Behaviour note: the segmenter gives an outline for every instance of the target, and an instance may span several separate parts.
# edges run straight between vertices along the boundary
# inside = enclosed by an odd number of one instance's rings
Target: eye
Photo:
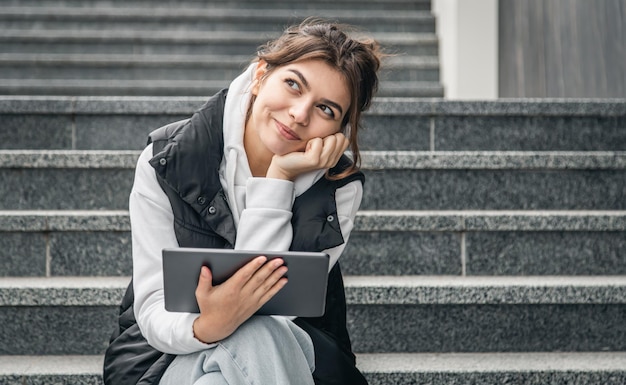
[[[296,91],[298,91],[300,90],[300,86],[299,85],[295,80],[291,79],[286,79],[285,82],[288,86],[290,88]]]
[[[322,111],[324,113],[330,117],[334,118],[335,117],[335,113],[334,112],[329,106],[325,105],[320,105],[319,107]]]

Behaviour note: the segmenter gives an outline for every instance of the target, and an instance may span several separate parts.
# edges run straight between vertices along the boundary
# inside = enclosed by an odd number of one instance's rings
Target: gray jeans
[[[210,349],[186,355],[177,356],[161,378],[160,385],[222,385],[285,384],[314,385],[312,374],[315,368],[313,346],[309,335],[292,322],[282,317],[254,316],[239,327],[233,334]]]

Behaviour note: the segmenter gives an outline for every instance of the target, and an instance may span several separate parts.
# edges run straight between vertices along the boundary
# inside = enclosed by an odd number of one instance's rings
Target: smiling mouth
[[[286,126],[279,122],[279,121],[275,120],[277,128],[279,132],[282,136],[288,140],[300,140],[300,137],[293,131]]]

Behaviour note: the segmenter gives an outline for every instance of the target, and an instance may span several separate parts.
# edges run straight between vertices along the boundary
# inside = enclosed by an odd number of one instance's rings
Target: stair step
[[[407,211],[360,211],[357,216],[354,229],[342,258],[342,268],[345,274],[360,275],[413,275],[417,274],[480,275],[605,275],[626,274],[622,256],[626,253],[626,211],[620,211]],[[127,275],[131,273],[131,241],[129,220],[127,211],[0,211],[0,259],[4,261],[1,274],[7,276],[78,276]]]
[[[569,276],[490,277],[484,276],[468,277],[446,276],[345,276],[346,298],[350,305],[496,305],[505,304],[509,305],[574,304],[619,304],[626,303],[626,277],[622,276],[575,277]]]
[[[576,277],[405,277],[348,277],[345,281],[348,310],[348,325],[355,351],[360,353],[425,352],[472,352],[583,351],[624,350],[626,346],[621,336],[626,331],[622,313],[626,310],[626,276]],[[0,319],[6,327],[1,331],[0,354],[23,355],[58,354],[102,354],[114,325],[119,302],[129,278],[110,277],[68,278],[0,278]]]
[[[192,96],[211,95],[229,86],[231,80],[155,80],[151,79],[135,80],[50,79],[0,79],[0,94],[7,95],[100,95],[139,96],[143,95],[162,96]],[[379,96],[390,96],[397,95],[415,97],[443,97],[443,87],[437,82],[408,82],[382,82],[378,92]]]
[[[586,353],[557,352],[553,353],[445,353],[441,354],[425,353],[401,354],[357,354],[357,364],[371,385],[402,385],[419,384],[444,385],[466,383],[481,385],[504,383],[511,385],[537,385],[562,383],[582,385],[620,385],[626,382],[626,354],[622,352],[592,352]],[[90,384],[102,384],[101,376],[103,356],[0,356],[0,382],[26,384],[55,383]]]
[[[354,276],[348,275],[343,278],[348,305],[569,305],[626,304],[626,276],[525,276],[521,277],[455,276]],[[0,282],[0,306],[6,307],[55,306],[118,306],[131,277],[1,277]]]
[[[621,231],[626,230],[626,211],[567,211],[563,210],[553,211],[434,211],[389,211],[371,211],[364,210],[357,212],[354,231]],[[130,230],[127,210],[69,210],[65,211],[45,210],[2,210],[0,214],[0,231],[123,231]]]
[[[429,353],[417,354],[361,354],[357,356],[358,366],[366,375],[370,385],[413,384],[427,384],[438,385],[461,384],[489,385],[494,384],[526,385],[565,384],[593,385],[598,384],[616,385],[624,383],[626,378],[625,362],[626,356],[623,352],[582,353],[556,352],[554,353],[467,353],[463,354],[453,353],[433,354]]]
[[[367,210],[626,210],[623,181],[626,177],[626,151],[611,152],[400,152],[363,152],[363,170],[367,177],[361,209]],[[7,189],[7,198],[0,203],[0,209],[55,210],[127,209],[138,152],[96,151],[66,151],[0,150],[0,175],[7,183],[0,190]]]
[[[361,150],[479,151],[626,151],[626,105],[622,100],[600,99],[578,100],[546,100],[530,99],[487,101],[451,101],[439,99],[391,98],[378,97],[364,117],[360,146]],[[138,150],[144,147],[148,133],[160,126],[188,117],[206,101],[207,97],[106,97],[0,96],[0,117],[6,129],[0,131],[0,147],[12,149],[65,149]]]
[[[210,33],[191,31],[145,31],[123,30],[55,30],[37,31],[13,30],[0,30],[0,50],[4,53],[68,53],[85,54],[89,53],[106,54],[184,54],[205,55],[210,54],[225,55],[253,55],[259,45],[278,36],[276,32],[263,32],[217,31]],[[437,36],[433,33],[406,34],[398,33],[373,33],[372,35],[385,47],[393,53],[412,55],[437,56]]]
[[[213,0],[134,0],[130,1],[126,0],[11,0],[5,0],[6,6],[34,6],[57,7],[86,7],[94,9],[103,8],[109,8],[113,6],[122,8],[127,7],[133,8],[142,7],[147,9],[154,7],[196,8],[201,6],[210,9],[221,9],[225,8],[238,10],[243,9],[292,9],[296,10],[309,9],[313,10],[322,9],[352,10],[356,9],[381,10],[420,10],[425,11],[431,9],[431,0],[344,0],[340,1],[326,0],[317,0],[313,2],[306,0],[230,0],[227,1]]]
[[[178,7],[103,7],[93,8],[71,7],[39,7],[6,7],[0,10],[0,25],[1,29],[42,30],[67,29],[78,30],[113,30],[122,29],[145,30],[172,30],[201,31],[209,33],[213,31],[264,31],[281,32],[285,26],[298,23],[306,17],[314,16],[336,20],[353,25],[359,25],[371,32],[435,33],[435,18],[429,11],[389,10],[384,12],[364,10],[310,9],[282,9],[277,7],[273,9],[211,9],[203,7],[186,8]]]
[[[626,168],[626,151],[571,151],[567,152],[557,151],[552,152],[532,151],[525,152],[495,151],[439,151],[435,152],[421,151],[362,151],[362,168],[366,170],[401,170],[405,169],[426,170],[509,170],[520,169],[539,170],[543,169],[560,170],[618,170]],[[134,169],[141,151],[125,150],[0,150],[0,168],[85,169]]]
[[[5,78],[5,88],[11,84],[19,91],[19,84],[15,84],[17,80],[51,79],[60,84],[64,84],[63,80],[78,80],[85,81],[106,79],[127,80],[164,80],[195,81],[219,80],[223,83],[227,79],[233,79],[244,71],[250,62],[250,56],[186,55],[110,55],[88,54],[84,55],[40,54],[0,54],[0,68]],[[380,77],[381,81],[410,81],[435,82],[439,81],[439,63],[436,57],[405,57],[399,56],[387,59]]]

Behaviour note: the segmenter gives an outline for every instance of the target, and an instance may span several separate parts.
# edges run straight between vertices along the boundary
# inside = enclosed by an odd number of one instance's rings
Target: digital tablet
[[[199,313],[199,309],[195,296],[195,292],[202,266],[208,266],[212,273],[214,286],[223,283],[239,269],[257,256],[266,256],[269,260],[280,257],[288,268],[286,276],[289,282],[256,313],[260,315],[281,315],[305,317],[318,317],[324,315],[329,265],[329,255],[319,252],[290,252],[246,251],[227,249],[190,248],[172,248],[163,250],[163,269],[165,310],[173,312],[184,312]]]

